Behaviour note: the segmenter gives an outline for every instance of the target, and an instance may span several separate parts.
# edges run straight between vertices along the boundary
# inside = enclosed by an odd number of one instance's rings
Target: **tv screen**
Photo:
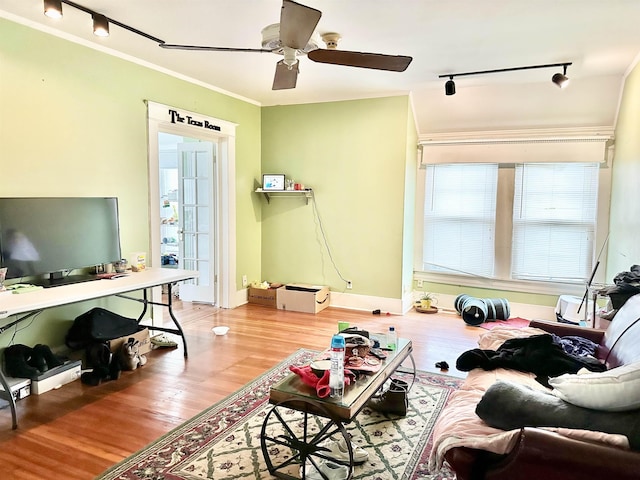
[[[117,198],[78,197],[74,198],[59,198],[0,198],[0,267],[8,267],[7,278],[17,278],[48,275],[46,277],[29,280],[30,283],[51,286],[95,279],[95,275],[68,275],[73,270],[86,268],[121,260]]]

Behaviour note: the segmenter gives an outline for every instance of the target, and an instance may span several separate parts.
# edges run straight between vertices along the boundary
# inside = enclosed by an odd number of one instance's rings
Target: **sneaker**
[[[300,467],[300,477],[308,480],[325,480],[325,478],[329,480],[345,480],[348,478],[349,470],[346,466],[339,465],[329,461],[321,460],[317,462],[319,470],[309,461],[307,460],[305,476],[303,476],[303,466]],[[321,475],[324,473],[325,477]]]
[[[349,451],[344,437],[340,436],[338,440],[329,439],[326,441],[320,444],[320,446],[328,449],[328,452],[323,452],[328,456],[336,460],[347,462],[349,462]],[[356,445],[353,441],[351,444],[353,455],[353,461],[354,465],[360,465],[367,461],[369,456],[367,451]]]
[[[163,332],[162,334],[158,334],[150,338],[150,342],[154,345],[158,347],[177,347],[177,343],[169,338]]]

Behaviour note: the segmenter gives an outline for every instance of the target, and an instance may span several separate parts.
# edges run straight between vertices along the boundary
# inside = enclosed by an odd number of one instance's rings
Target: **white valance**
[[[421,164],[482,163],[496,163],[500,164],[562,162],[603,163],[608,164],[610,156],[609,150],[612,145],[612,136],[597,136],[595,137],[567,138],[540,138],[528,139],[524,138],[488,139],[433,140],[420,142],[421,154]]]

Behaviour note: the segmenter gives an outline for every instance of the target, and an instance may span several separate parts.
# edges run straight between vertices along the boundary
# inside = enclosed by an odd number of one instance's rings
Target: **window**
[[[428,280],[437,281],[445,275],[465,275],[469,278],[480,277],[477,286],[496,287],[486,280],[502,281],[501,288],[510,288],[503,282],[525,282],[572,283],[582,286],[591,273],[597,232],[600,164],[593,163],[459,164],[427,164],[424,175],[424,201],[422,215],[421,271],[433,274]]]
[[[492,278],[494,274],[494,254],[497,178],[498,166],[494,164],[454,164],[452,165],[427,165],[426,175],[424,217],[424,237],[423,252],[424,270],[438,272],[469,273]]]
[[[597,218],[598,164],[534,164],[516,165],[515,172],[511,276],[516,279],[567,282],[582,282],[591,273]]]

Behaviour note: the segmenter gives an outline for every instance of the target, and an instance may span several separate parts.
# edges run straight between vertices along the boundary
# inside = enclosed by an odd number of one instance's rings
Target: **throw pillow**
[[[553,393],[558,397],[577,406],[599,410],[616,412],[636,409],[640,408],[640,361],[632,364],[622,366],[603,372],[590,372],[586,370],[581,370],[576,374],[566,374],[550,379],[549,384],[554,388]]]

